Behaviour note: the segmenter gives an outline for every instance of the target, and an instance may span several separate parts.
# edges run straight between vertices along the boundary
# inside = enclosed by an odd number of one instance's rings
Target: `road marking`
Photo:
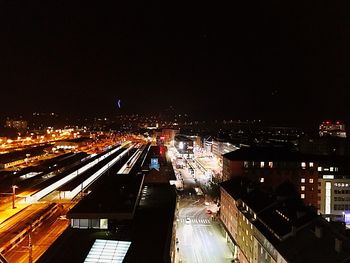
[[[191,223],[198,224],[211,224],[211,221],[208,219],[191,219]],[[186,223],[186,218],[181,218],[178,220],[182,223]]]

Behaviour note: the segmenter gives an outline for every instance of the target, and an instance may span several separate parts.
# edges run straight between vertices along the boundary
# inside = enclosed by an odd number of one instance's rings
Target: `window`
[[[91,219],[91,228],[99,229],[100,228],[100,224],[99,219]]]
[[[301,166],[304,170],[306,167],[306,163],[305,162],[301,162]]]
[[[260,162],[260,167],[263,168],[264,168],[264,164],[265,166],[264,162]]]
[[[309,181],[309,183],[313,183],[313,178],[310,178]]]
[[[322,171],[322,167],[318,167],[318,171]]]
[[[301,191],[305,191],[305,186],[301,186]]]
[[[272,168],[273,168],[273,162],[270,161],[268,164],[269,167]]]
[[[301,178],[301,183],[305,183],[305,178]]]
[[[100,229],[108,229],[108,219],[100,219]]]
[[[309,165],[310,167],[314,167],[314,163],[312,162],[310,162]]]
[[[334,171],[334,167],[330,167],[330,171]]]
[[[264,178],[260,178],[260,182],[263,183],[264,182]]]
[[[330,214],[331,212],[331,192],[332,188],[331,190],[332,185],[331,182],[326,182],[326,187],[325,187],[326,189],[325,198],[326,196],[325,201],[325,214]]]
[[[301,199],[305,199],[305,194],[301,194]]]

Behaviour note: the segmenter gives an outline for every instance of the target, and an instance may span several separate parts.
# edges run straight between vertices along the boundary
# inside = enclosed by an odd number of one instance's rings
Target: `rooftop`
[[[109,174],[96,183],[91,193],[75,206],[67,215],[68,218],[95,218],[122,219],[132,219],[134,214],[142,185],[144,175],[121,175]]]
[[[248,187],[252,184],[251,181],[244,177],[235,177],[231,179],[220,184],[221,187],[231,196],[236,200],[240,199],[248,193]]]
[[[28,157],[31,157],[43,154],[44,153],[44,149],[49,147],[52,145],[46,144],[44,145],[39,146],[23,149],[23,150],[8,152],[10,153],[0,154],[0,163],[7,163],[18,160],[24,159],[28,156],[26,155],[31,155]]]

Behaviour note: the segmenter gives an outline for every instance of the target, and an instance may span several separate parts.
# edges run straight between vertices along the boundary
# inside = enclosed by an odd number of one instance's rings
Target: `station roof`
[[[144,177],[143,175],[117,175],[112,174],[103,177],[96,185],[91,193],[76,205],[67,215],[68,218],[91,218],[124,219],[131,219],[133,218],[143,181]]]
[[[0,154],[0,163],[7,163],[12,162],[18,160],[25,159],[29,153],[30,157],[31,157],[43,154],[44,153],[44,149],[50,146],[51,145],[42,145],[40,146],[34,147],[17,151],[15,151],[3,154]]]
[[[49,262],[53,263],[64,262],[84,262],[90,250],[97,239],[120,241],[126,241],[131,244],[123,262],[125,263],[132,262],[145,262],[162,263],[170,262],[170,244],[173,224],[174,222],[174,212],[176,208],[176,194],[173,186],[166,184],[148,184],[144,186],[147,190],[145,199],[140,201],[139,205],[136,209],[135,215],[132,220],[120,221],[114,222],[117,226],[117,231],[90,229],[79,229],[69,228],[56,240],[38,261],[38,263],[42,263]],[[112,198],[116,202],[120,202],[113,197]],[[125,177],[130,178],[130,174]]]
[[[74,189],[81,184],[87,179],[91,176],[106,164],[121,153],[121,152],[125,150],[126,149],[122,148],[113,154],[114,155],[109,156],[81,174],[68,182],[62,186],[57,190],[62,191],[70,191]],[[113,169],[114,166],[119,166],[120,161],[117,163],[108,169]]]

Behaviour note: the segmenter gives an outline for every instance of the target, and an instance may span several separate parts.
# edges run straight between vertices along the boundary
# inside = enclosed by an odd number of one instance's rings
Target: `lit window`
[[[326,182],[326,187],[325,187],[326,189],[325,198],[326,196],[325,201],[325,214],[330,214],[331,212],[331,189],[332,191],[331,186],[331,182]]]
[[[318,171],[322,171],[322,167],[318,167]]]
[[[264,168],[264,162],[260,162],[260,167],[263,168]]]
[[[305,199],[305,194],[301,194],[301,199]]]
[[[311,177],[309,180],[309,183],[313,183],[313,179]]]
[[[301,186],[301,191],[305,191],[305,186]]]
[[[301,165],[302,168],[306,168],[306,163],[304,162],[302,162]]]
[[[314,163],[312,162],[310,162],[309,165],[309,167],[314,167]]]
[[[268,164],[270,168],[273,168],[273,162],[269,162]]]
[[[334,167],[330,167],[330,171],[334,171]]]
[[[305,178],[301,178],[301,183],[305,183]]]
[[[260,182],[263,183],[264,182],[264,178],[260,178]]]
[[[108,229],[108,219],[100,219],[100,229]]]

